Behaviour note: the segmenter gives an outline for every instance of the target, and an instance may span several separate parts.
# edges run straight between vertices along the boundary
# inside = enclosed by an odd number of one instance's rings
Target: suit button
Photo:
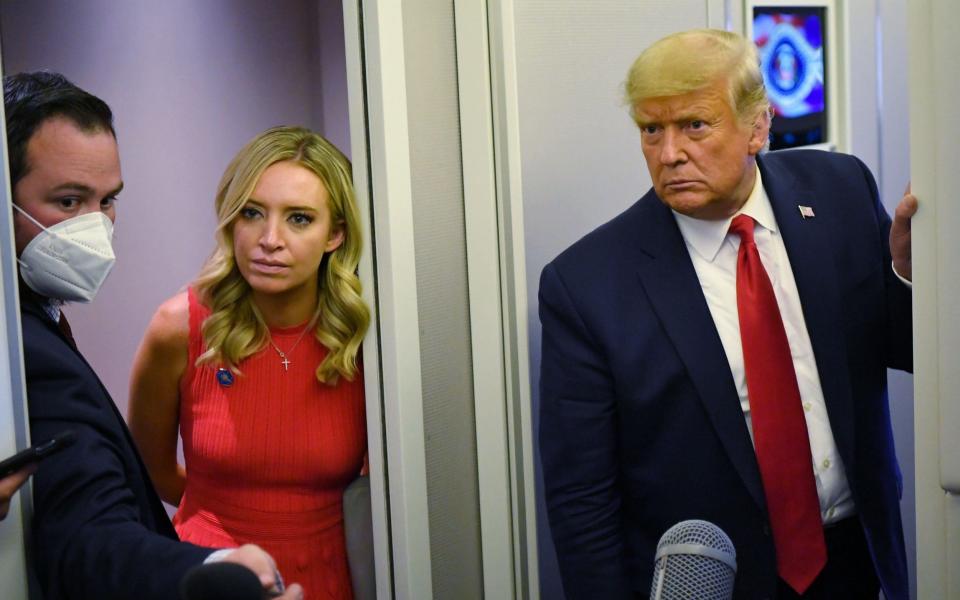
[[[764,523],[762,529],[764,536],[769,536],[770,534],[769,524]]]

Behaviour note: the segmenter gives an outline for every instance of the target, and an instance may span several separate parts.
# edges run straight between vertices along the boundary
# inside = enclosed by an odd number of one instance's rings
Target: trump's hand
[[[243,565],[253,571],[257,576],[263,588],[270,596],[287,600],[302,600],[303,596],[302,590],[298,584],[292,584],[284,591],[276,568],[276,564],[272,557],[260,547],[253,544],[245,544],[223,557],[223,562],[231,562]]]
[[[916,213],[918,206],[917,198],[911,194],[910,184],[908,184],[902,199],[896,208],[891,226],[889,244],[895,272],[905,279],[912,281],[911,221],[912,216]]]
[[[0,480],[0,520],[2,520],[7,516],[11,499],[16,492],[36,469],[36,465],[29,465],[1,479]]]

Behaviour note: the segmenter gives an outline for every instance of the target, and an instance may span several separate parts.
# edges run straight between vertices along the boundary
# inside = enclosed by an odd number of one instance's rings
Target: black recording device
[[[30,464],[39,462],[73,444],[77,438],[73,430],[67,430],[56,435],[52,438],[36,444],[0,462],[0,477],[5,477]]]

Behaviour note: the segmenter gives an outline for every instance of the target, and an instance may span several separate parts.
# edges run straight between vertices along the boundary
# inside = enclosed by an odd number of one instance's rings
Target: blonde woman
[[[277,127],[258,135],[241,150],[226,169],[216,196],[216,249],[191,287],[162,304],[150,323],[133,365],[129,424],[155,484],[165,501],[179,506],[173,522],[182,540],[206,546],[225,547],[251,542],[260,545],[276,558],[281,574],[302,584],[307,598],[352,598],[342,527],[342,492],[363,466],[366,444],[362,375],[358,352],[370,318],[355,274],[362,242],[348,160],[324,138],[303,128]],[[182,436],[185,466],[177,463],[177,432]]]

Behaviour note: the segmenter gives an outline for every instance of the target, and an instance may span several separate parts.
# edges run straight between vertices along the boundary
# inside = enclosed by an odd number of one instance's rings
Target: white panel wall
[[[12,499],[8,515],[0,524],[0,581],[4,582],[6,599],[19,600],[27,598],[25,575],[26,564],[24,560],[24,529],[21,514],[21,494],[17,493]],[[19,449],[25,446],[25,443],[17,444],[17,431],[19,419],[12,404],[3,401],[0,405],[0,460],[14,454]],[[11,378],[10,360],[20,361],[19,351],[9,347],[5,340],[9,332],[8,321],[4,318],[0,318],[0,358],[0,394],[4,398],[12,397],[11,391],[15,386]],[[4,252],[13,247],[12,237],[3,238]],[[25,428],[20,427],[21,435]],[[7,259],[6,253],[3,258]]]
[[[10,202],[9,173],[6,149],[6,128],[0,130],[0,215],[0,299],[4,303],[0,309],[0,399],[0,449],[0,461],[27,446],[30,441],[26,420],[17,289],[16,263],[14,259],[14,241],[11,211],[7,208]],[[5,594],[11,600],[21,600],[27,597],[24,554],[24,522],[29,511],[22,512],[21,493],[16,493],[11,501],[7,517],[0,522],[0,581],[5,582]],[[0,117],[5,118],[4,110],[0,106]]]
[[[463,176],[454,13],[453,0],[417,0],[403,4],[404,43],[413,209],[417,296],[418,302],[426,465],[433,592],[435,598],[479,599],[484,597],[477,470],[477,436],[474,409],[470,316],[468,293]]]
[[[909,139],[912,162],[913,191],[921,202],[913,226],[916,393],[916,418],[918,569],[918,598],[960,599],[960,449],[957,432],[960,427],[960,400],[957,393],[960,382],[956,359],[960,346],[960,310],[956,301],[960,287],[960,235],[960,212],[956,200],[960,179],[956,164],[960,151],[960,123],[955,106],[960,87],[955,66],[960,47],[953,20],[957,4],[952,0],[917,0],[908,6],[910,109],[911,129]]]
[[[0,253],[2,259],[0,266],[0,301],[4,302],[0,310],[0,400],[0,461],[28,445],[29,439],[24,412],[25,408],[17,296],[16,272],[11,211],[7,208],[9,204],[8,172],[4,129],[0,137],[3,143],[0,153],[2,164],[0,182]],[[22,513],[22,494],[18,493],[12,499],[7,517],[0,522],[0,582],[4,582],[4,597],[10,600],[27,599],[24,553],[24,521],[27,513]],[[4,113],[0,107],[0,117]]]

